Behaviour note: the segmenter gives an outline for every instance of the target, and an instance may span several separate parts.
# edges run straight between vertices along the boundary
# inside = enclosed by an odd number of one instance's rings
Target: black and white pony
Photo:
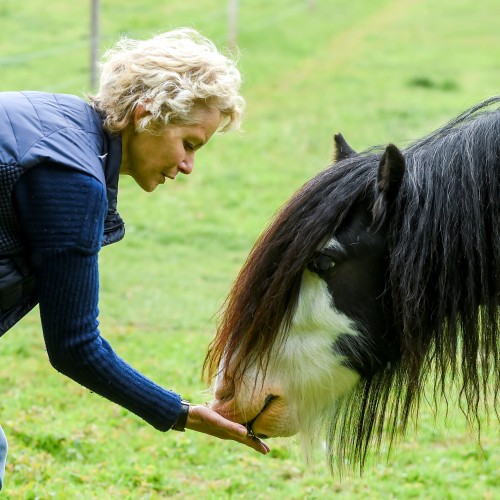
[[[229,295],[204,365],[209,377],[216,376],[213,407],[226,417],[245,424],[258,437],[290,436],[300,431],[305,445],[319,438],[327,442],[332,466],[341,468],[346,463],[363,467],[368,450],[387,435],[390,441],[404,431],[411,417],[417,418],[419,403],[429,385],[434,396],[448,396],[451,384],[457,384],[463,409],[471,423],[479,425],[483,410],[494,407],[498,418],[500,383],[500,365],[498,297],[500,284],[500,96],[477,105],[432,134],[401,151],[393,145],[356,154],[340,135],[336,135],[337,162],[304,185],[282,208],[254,246]]]

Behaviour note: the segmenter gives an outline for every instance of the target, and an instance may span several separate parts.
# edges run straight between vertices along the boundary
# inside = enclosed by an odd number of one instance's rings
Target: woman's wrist
[[[178,417],[175,423],[172,427],[172,429],[177,431],[184,432],[185,430],[186,425],[189,412],[190,405],[188,401],[182,400],[181,403],[181,412]]]

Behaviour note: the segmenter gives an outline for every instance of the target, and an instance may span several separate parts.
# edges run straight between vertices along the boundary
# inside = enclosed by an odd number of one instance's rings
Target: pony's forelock
[[[357,199],[366,195],[372,184],[365,177],[371,177],[370,163],[377,159],[371,154],[365,157],[357,156],[325,170],[303,186],[278,212],[270,225],[262,234],[255,244],[239,274],[223,306],[218,325],[217,334],[211,345],[204,364],[204,371],[209,381],[216,373],[222,361],[226,373],[237,383],[244,376],[246,369],[256,363],[265,372],[273,346],[285,337],[294,313],[299,293],[302,273],[308,262],[320,246],[339,226]]]

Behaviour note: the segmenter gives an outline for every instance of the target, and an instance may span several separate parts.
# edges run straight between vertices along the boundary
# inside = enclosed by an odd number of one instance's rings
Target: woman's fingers
[[[241,443],[249,447],[262,454],[267,454],[270,450],[269,446],[262,440],[248,433],[247,429],[242,425],[226,419],[213,410],[205,406],[195,405],[191,405],[189,412],[186,427],[192,430],[205,433],[221,439],[230,439]]]

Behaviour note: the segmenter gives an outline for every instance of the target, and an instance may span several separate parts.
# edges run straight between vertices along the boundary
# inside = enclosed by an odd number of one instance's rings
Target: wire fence
[[[37,86],[39,90],[47,90],[61,92],[74,89],[75,86],[86,88],[94,88],[96,80],[95,60],[100,53],[116,41],[117,34],[101,33],[91,22],[92,15],[97,20],[104,17],[104,13],[93,13],[90,8],[87,20],[82,21],[86,24],[87,34],[74,41],[57,46],[40,48],[36,50],[22,51],[3,56],[0,52],[0,71],[15,74],[29,71],[28,65],[42,66],[49,66],[57,59],[64,67],[64,61],[72,61],[77,60],[84,61],[87,66],[85,71],[70,75],[62,68],[61,74],[65,77],[54,79],[51,74],[48,81],[44,81],[43,75],[36,75]],[[231,14],[228,8],[219,8],[206,13],[198,22],[193,22],[193,27],[203,32],[209,27],[218,26],[221,32],[226,33],[224,44],[230,47],[237,43],[238,39],[246,34],[253,34],[275,28],[289,18],[298,16],[306,10],[315,8],[315,0],[298,0],[292,1],[288,1],[274,4],[275,8],[273,12],[261,14],[251,10],[246,11],[248,15],[234,18],[235,12]],[[164,25],[157,25],[126,32],[127,36],[135,38],[142,38],[169,29]],[[0,87],[6,90],[5,86],[0,83]]]

